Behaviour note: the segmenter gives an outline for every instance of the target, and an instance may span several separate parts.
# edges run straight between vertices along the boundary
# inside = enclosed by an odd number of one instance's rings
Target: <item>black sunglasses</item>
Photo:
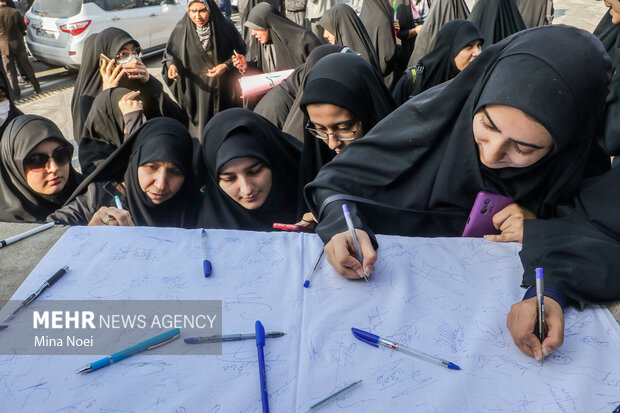
[[[25,157],[24,162],[24,169],[37,172],[44,170],[50,158],[49,154],[41,153],[33,153]],[[73,147],[68,145],[57,147],[52,153],[51,157],[58,166],[63,166],[67,164],[71,161],[73,152]]]

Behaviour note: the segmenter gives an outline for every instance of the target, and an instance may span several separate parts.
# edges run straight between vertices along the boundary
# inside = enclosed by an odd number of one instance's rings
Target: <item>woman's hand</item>
[[[105,90],[109,88],[117,87],[120,81],[125,74],[123,67],[115,64],[115,60],[111,60],[101,66],[99,71],[102,78],[102,90]]]
[[[363,278],[363,275],[370,276],[374,271],[374,265],[377,259],[377,255],[371,243],[370,238],[366,232],[362,230],[356,229],[358,239],[363,261],[363,265],[356,258],[355,248],[351,232],[347,231],[334,235],[330,241],[325,245],[324,250],[327,255],[327,260],[338,273],[350,279],[358,279]]]
[[[170,64],[169,66],[167,75],[169,79],[174,81],[179,79],[180,77],[177,67],[173,64]]]
[[[512,336],[514,342],[523,352],[540,360],[545,356],[549,355],[563,344],[564,330],[564,320],[563,311],[560,305],[554,300],[545,296],[545,323],[548,329],[546,337],[541,344],[539,339],[534,333],[534,329],[537,322],[537,307],[536,296],[513,305],[507,316],[507,326]]]
[[[393,22],[393,26],[394,30],[399,31],[400,31],[400,27],[399,20],[394,20]]]
[[[315,226],[317,221],[316,220],[311,212],[306,212],[303,216],[301,220],[297,223],[295,225],[308,228],[312,228],[312,230]]]
[[[134,59],[129,62],[122,65],[123,68],[129,79],[136,79],[144,83],[148,82],[150,75],[146,67],[140,59]]]
[[[212,68],[207,71],[207,75],[208,77],[215,78],[219,77],[225,73],[228,69],[227,65],[223,63],[219,64]]]
[[[116,226],[134,226],[130,213],[126,210],[120,210],[114,207],[107,207],[103,206],[93,216],[88,224],[90,226],[99,226],[103,225]]]
[[[143,111],[143,104],[141,100],[136,99],[140,93],[139,91],[132,91],[122,96],[118,103],[122,116],[132,112],[139,111]]]
[[[496,235],[484,235],[485,240],[500,242],[510,242],[512,241],[523,242],[523,221],[527,219],[537,219],[536,215],[527,209],[515,203],[513,203],[496,213],[493,217],[493,223],[496,229],[500,230],[502,234]]]
[[[240,54],[234,54],[232,57],[232,61],[234,66],[239,70],[244,72],[247,68],[247,62],[244,55]]]

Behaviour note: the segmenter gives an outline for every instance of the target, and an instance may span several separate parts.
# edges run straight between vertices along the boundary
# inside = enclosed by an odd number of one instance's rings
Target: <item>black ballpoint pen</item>
[[[40,286],[38,290],[33,293],[21,303],[21,304],[16,310],[12,312],[8,318],[4,321],[5,323],[15,317],[15,315],[25,308],[34,300],[44,291],[51,286],[56,282],[69,270],[69,266],[64,266],[53,275],[44,283]]]

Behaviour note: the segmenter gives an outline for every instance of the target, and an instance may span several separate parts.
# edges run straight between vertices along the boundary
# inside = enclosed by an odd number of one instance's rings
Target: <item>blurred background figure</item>
[[[40,93],[41,91],[39,83],[36,78],[33,68],[29,62],[26,49],[23,38],[26,31],[26,27],[22,15],[14,7],[11,0],[0,0],[0,52],[2,56],[2,61],[4,69],[8,76],[14,98],[17,99],[22,95],[19,86],[16,64],[18,64],[27,80],[31,83],[36,93]],[[12,8],[7,4],[11,2]]]

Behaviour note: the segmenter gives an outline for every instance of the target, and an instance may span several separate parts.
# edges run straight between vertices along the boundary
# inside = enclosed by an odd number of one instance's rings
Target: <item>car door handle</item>
[[[114,17],[113,16],[112,21],[117,21],[122,19],[119,17]]]
[[[154,17],[158,16],[158,14],[150,14],[149,17]]]

